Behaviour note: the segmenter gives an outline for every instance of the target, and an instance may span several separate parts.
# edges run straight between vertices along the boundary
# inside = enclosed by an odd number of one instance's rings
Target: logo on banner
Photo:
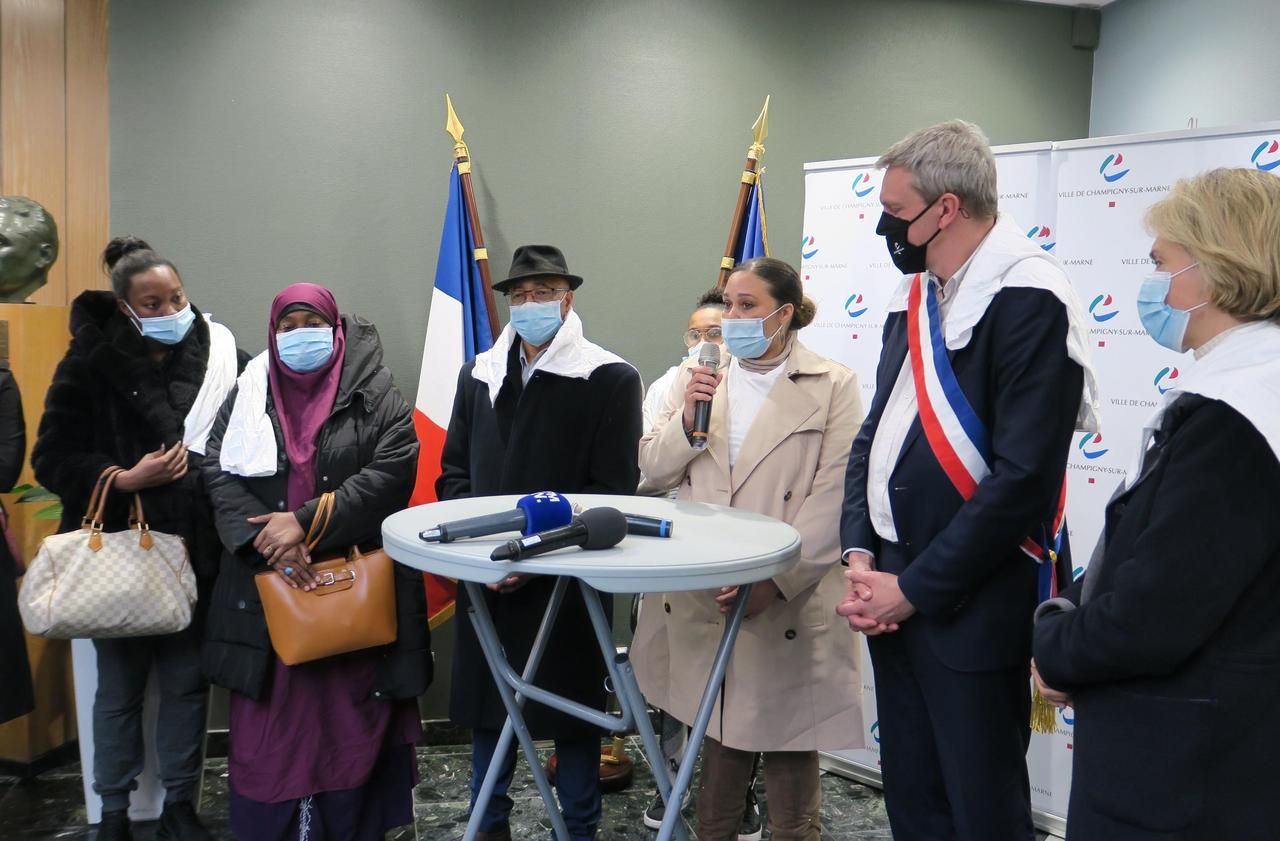
[[[1079,441],[1078,448],[1084,457],[1091,460],[1100,458],[1110,451],[1108,448],[1102,447],[1103,437],[1101,433],[1093,433],[1089,432],[1084,434]]]
[[[864,198],[871,194],[875,188],[869,173],[864,172],[856,176],[851,186],[854,193],[858,198]]]
[[[802,258],[806,260],[813,258],[819,251],[818,247],[813,247],[815,243],[814,237],[805,235],[802,239]]]
[[[873,740],[876,744],[880,744],[881,740],[879,732],[880,724],[877,719],[871,726],[869,731]]]
[[[1027,232],[1027,238],[1035,240],[1049,240],[1047,241],[1038,243],[1043,251],[1050,251],[1056,246],[1056,241],[1052,241],[1050,228],[1046,226],[1034,226]]]
[[[868,307],[863,306],[864,296],[859,293],[854,293],[845,301],[845,308],[847,313],[850,318],[857,318],[867,312]]]
[[[1280,155],[1276,154],[1280,151],[1280,140],[1273,139],[1269,141],[1263,141],[1254,151],[1251,157],[1251,161],[1260,171],[1271,171],[1280,166]]]
[[[1114,306],[1114,301],[1111,295],[1103,293],[1095,297],[1089,306],[1089,311],[1096,322],[1103,323],[1115,317],[1118,313],[1118,308]]]
[[[1131,170],[1127,168],[1123,169],[1119,169],[1124,160],[1122,153],[1114,153],[1106,157],[1099,168],[1099,172],[1108,183],[1112,183],[1120,180],[1126,176]]]
[[[1175,367],[1165,367],[1160,370],[1155,377],[1153,382],[1159,393],[1163,395],[1169,391],[1176,387],[1176,381],[1180,375],[1179,370]]]
[[[1058,714],[1062,721],[1067,726],[1073,726],[1075,720],[1074,715],[1074,711],[1072,707],[1067,706],[1058,709]]]

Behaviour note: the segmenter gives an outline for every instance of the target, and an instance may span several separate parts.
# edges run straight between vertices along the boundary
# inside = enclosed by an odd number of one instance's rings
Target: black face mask
[[[884,210],[877,226],[876,234],[884,237],[893,263],[902,274],[917,274],[926,271],[927,246],[942,232],[940,227],[924,244],[916,245],[909,242],[907,233],[910,226],[932,208],[938,199],[931,202],[918,214],[909,220],[894,216]]]

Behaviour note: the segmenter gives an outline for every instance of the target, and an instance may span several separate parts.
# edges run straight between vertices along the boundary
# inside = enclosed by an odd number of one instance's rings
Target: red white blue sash
[[[967,501],[974,495],[980,482],[990,474],[991,455],[989,434],[959,386],[946,349],[938,302],[931,290],[929,277],[922,272],[913,279],[908,299],[907,318],[909,352],[920,420],[928,443],[944,472],[963,499]],[[1052,534],[1043,534],[1041,541],[1028,536],[1020,544],[1021,551],[1040,564],[1041,600],[1056,596],[1058,583],[1055,568],[1062,540],[1066,495],[1065,476],[1052,525]]]

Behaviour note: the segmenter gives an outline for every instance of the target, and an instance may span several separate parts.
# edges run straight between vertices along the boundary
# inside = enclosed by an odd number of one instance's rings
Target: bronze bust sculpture
[[[0,303],[21,303],[47,283],[49,270],[58,256],[59,244],[56,224],[51,214],[36,201],[21,196],[0,196]]]

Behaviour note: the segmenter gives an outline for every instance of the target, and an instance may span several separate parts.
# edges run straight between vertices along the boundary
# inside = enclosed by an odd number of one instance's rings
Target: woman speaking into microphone
[[[661,487],[679,487],[678,498],[735,507],[777,518],[794,526],[802,537],[802,559],[790,572],[753,585],[717,713],[713,715],[705,744],[698,808],[698,837],[704,841],[734,841],[743,812],[743,791],[752,774],[755,753],[763,752],[770,828],[775,841],[818,841],[821,832],[818,751],[859,747],[862,730],[856,639],[834,610],[843,597],[838,528],[847,456],[863,415],[856,378],[848,369],[808,349],[795,335],[815,317],[815,305],[804,296],[796,269],[779,260],[761,256],[738,265],[726,283],[722,335],[733,361],[720,373],[687,360],[673,384],[656,427],[640,440],[640,466],[644,475]],[[687,724],[693,720],[736,588],[715,591],[646,595],[633,647],[634,666],[644,695],[655,705]],[[697,404],[709,401],[712,405],[705,448],[694,447]]]

